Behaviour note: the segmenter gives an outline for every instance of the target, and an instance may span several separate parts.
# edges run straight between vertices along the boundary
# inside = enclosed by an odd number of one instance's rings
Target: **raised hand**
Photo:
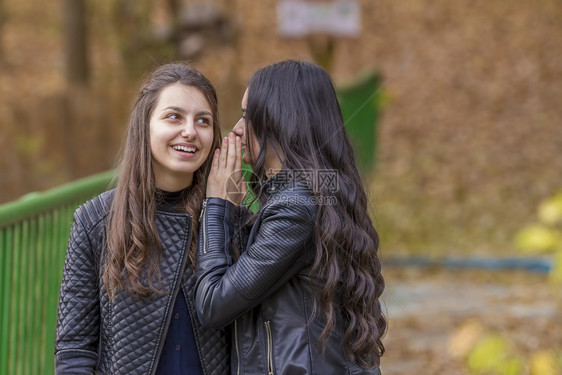
[[[207,183],[207,197],[216,197],[228,200],[238,206],[246,196],[246,183],[242,176],[241,163],[242,156],[241,153],[241,142],[240,137],[234,135],[234,133],[229,133],[228,137],[223,138],[221,149],[217,149],[214,154],[211,168]]]

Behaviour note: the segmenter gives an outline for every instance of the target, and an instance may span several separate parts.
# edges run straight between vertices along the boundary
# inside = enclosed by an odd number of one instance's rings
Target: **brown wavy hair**
[[[154,293],[167,293],[160,289],[160,272],[159,267],[162,251],[160,238],[156,225],[156,190],[149,136],[149,124],[151,115],[163,88],[176,83],[195,87],[204,94],[212,111],[214,136],[212,150],[219,147],[221,135],[218,114],[218,103],[215,89],[208,79],[196,70],[183,63],[171,63],[159,67],[146,79],[140,90],[129,119],[128,127],[119,167],[118,179],[114,197],[110,209],[106,227],[107,249],[104,260],[103,282],[110,298],[114,298],[116,290],[126,290],[136,297],[147,297]],[[213,155],[211,151],[205,162],[194,174],[191,189],[184,199],[183,205],[186,212],[192,216],[191,241],[188,257],[193,267],[195,262],[199,221],[200,205],[205,196],[205,185]]]
[[[314,312],[319,306],[325,315],[325,327],[319,339],[322,346],[336,325],[345,326],[343,342],[347,357],[364,367],[378,366],[385,350],[382,340],[387,328],[387,323],[381,308],[380,298],[385,286],[378,254],[379,238],[368,213],[368,200],[356,165],[354,151],[346,131],[334,88],[331,79],[324,69],[312,63],[287,60],[269,66],[257,71],[248,84],[248,99],[246,111],[246,131],[250,123],[252,132],[245,131],[248,137],[255,137],[260,146],[260,153],[255,157],[250,187],[262,204],[267,197],[260,192],[261,181],[267,177],[264,164],[267,148],[276,145],[284,155],[283,168],[287,170],[303,170],[314,172],[318,178],[318,172],[336,173],[337,186],[319,185],[313,190],[318,202],[330,202],[336,197],[336,204],[318,204],[315,226],[315,258],[311,273],[316,288]],[[247,141],[246,148],[250,148],[253,141]]]

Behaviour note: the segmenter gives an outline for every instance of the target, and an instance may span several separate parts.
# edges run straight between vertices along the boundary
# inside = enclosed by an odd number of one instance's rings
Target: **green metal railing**
[[[65,255],[73,214],[78,205],[107,189],[114,177],[114,171],[109,171],[67,184],[42,193],[31,193],[15,201],[0,206],[0,375],[52,374],[54,370],[54,341],[59,291]]]
[[[373,71],[368,71],[354,81],[346,85],[340,85],[337,89],[337,93],[343,117],[357,156],[356,162],[360,172],[367,173],[374,169],[376,162],[376,158],[378,138],[378,125],[383,98],[383,94],[380,87],[381,83],[381,76],[377,73]]]

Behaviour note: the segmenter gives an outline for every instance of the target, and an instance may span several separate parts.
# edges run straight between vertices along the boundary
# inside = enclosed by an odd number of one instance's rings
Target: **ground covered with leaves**
[[[496,271],[387,267],[383,270],[388,285],[384,297],[390,327],[385,342],[387,351],[382,362],[383,375],[401,375],[411,373],[427,375],[461,375],[478,374],[469,370],[498,357],[505,361],[511,358],[520,361],[521,371],[512,374],[523,375],[530,374],[532,364],[540,353],[552,353],[561,366],[562,352],[562,297],[557,289],[550,286],[546,275],[515,271]],[[478,354],[478,345],[486,345],[488,341],[492,348],[486,348],[485,354]],[[558,367],[556,372],[544,372],[539,375],[562,374],[562,368]]]

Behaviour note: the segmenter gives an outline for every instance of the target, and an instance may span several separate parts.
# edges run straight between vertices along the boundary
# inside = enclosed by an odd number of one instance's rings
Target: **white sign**
[[[308,0],[279,0],[277,6],[277,11],[278,29],[281,36],[288,37],[301,37],[313,33],[320,33],[346,37],[359,36],[361,27],[361,19],[360,6],[357,0],[336,0],[330,1]]]

